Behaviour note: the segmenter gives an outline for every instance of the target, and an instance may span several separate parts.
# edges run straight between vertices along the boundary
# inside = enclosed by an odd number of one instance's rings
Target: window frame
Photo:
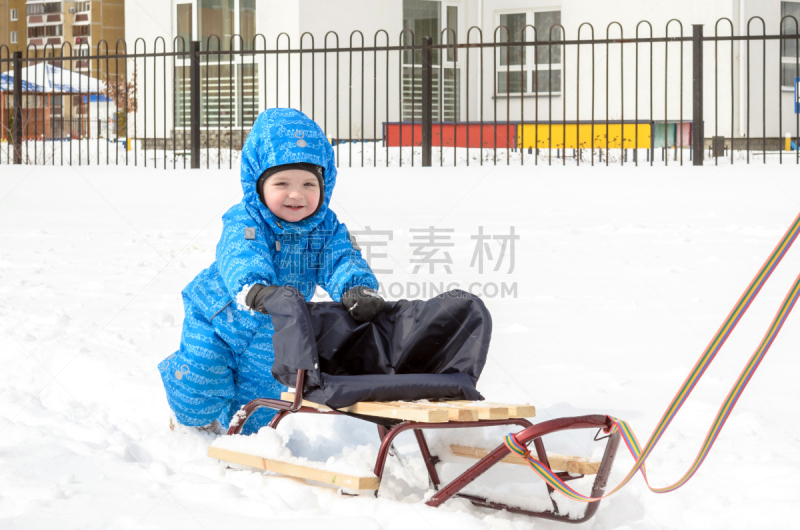
[[[782,70],[785,65],[791,65],[796,67],[798,63],[798,57],[800,57],[800,47],[795,40],[796,47],[794,56],[784,55],[784,40],[781,40],[781,59],[780,63],[781,73],[780,77],[781,83],[781,89],[784,91],[794,92],[794,77],[790,78],[792,84],[788,85],[783,85],[783,74]],[[781,19],[782,23],[779,32],[783,36],[784,26],[785,26],[788,33],[788,29],[795,29],[791,20],[783,20],[784,14],[784,4],[795,4],[797,9],[800,11],[800,2],[796,1],[781,1]],[[800,16],[798,16],[798,31],[800,31]],[[800,75],[795,68],[796,76]]]
[[[11,31],[10,34],[10,43],[13,44],[18,44],[18,32],[16,31]]]
[[[91,24],[89,23],[81,24],[77,24],[73,23],[72,28],[71,27],[73,37],[92,37],[91,28]]]
[[[459,35],[463,35],[462,22],[463,18],[461,10],[463,7],[460,2],[452,0],[441,1],[441,15],[442,28],[440,31],[440,37],[443,43],[448,40],[447,44],[451,44],[449,40],[451,33],[447,30],[447,13],[448,7],[453,7],[457,8],[456,15],[455,44],[459,44]],[[460,56],[465,55],[459,52],[459,48],[454,49],[443,49],[440,57],[443,68],[455,68],[459,67],[461,63]],[[451,51],[455,51],[453,59],[450,59],[449,56]]]
[[[448,52],[454,49],[441,48],[433,51],[433,65],[434,87],[433,91],[434,105],[434,119],[440,118],[443,123],[449,123],[448,116],[452,116],[457,122],[462,110],[461,89],[461,66],[467,51],[456,49],[452,59]],[[438,22],[439,30],[436,40],[439,44],[449,43],[451,33],[445,30],[448,26],[448,8],[456,8],[455,37],[455,43],[465,42],[466,36],[466,15],[464,2],[460,0],[439,0]],[[415,84],[421,81],[421,62],[415,58],[408,62],[408,57],[416,57],[418,53],[408,54],[404,51],[401,55],[402,65],[402,82],[401,97],[402,101],[401,122],[406,120],[407,112],[411,113],[411,120],[420,119],[413,117],[422,110],[418,105],[414,111],[408,111],[406,105],[407,89],[406,82]],[[449,79],[453,85],[452,96],[454,100],[451,107],[453,113],[444,113],[448,103],[445,98],[445,85]],[[402,40],[404,44],[409,36],[404,30]],[[402,21],[404,27],[406,22],[404,13]],[[418,36],[415,32],[414,39],[416,40]],[[436,53],[439,54],[437,63]],[[412,98],[419,101],[417,97]]]
[[[502,47],[498,46],[495,54],[496,66],[493,76],[494,97],[561,97],[564,91],[563,83],[564,53],[563,47],[559,63],[536,63],[536,55],[537,49],[531,40],[531,44],[526,46],[521,65],[501,65],[501,51]],[[494,43],[495,31],[499,40],[505,31],[496,29],[501,25],[501,15],[525,14],[525,23],[522,28],[535,27],[535,19],[536,13],[556,11],[563,15],[562,5],[530,8],[512,8],[496,10],[494,14],[494,28],[491,38]],[[543,90],[540,86],[538,91],[533,91],[537,74],[542,71],[557,71],[562,72],[559,83],[553,86],[554,92]],[[499,75],[507,72],[521,72],[524,78],[524,85],[522,93],[518,91],[519,83],[511,83],[511,91],[499,92]],[[537,35],[537,41],[549,41],[549,35]],[[531,32],[525,29],[526,38]],[[534,61],[529,61],[532,56]],[[532,53],[527,52],[532,49]]]
[[[436,39],[439,44],[444,44],[444,41],[450,39],[450,32],[444,31],[447,27],[447,11],[449,7],[455,7],[457,10],[456,16],[455,41],[459,44],[459,35],[464,36],[466,33],[464,21],[464,6],[462,0],[438,0],[440,5],[439,14],[439,32]],[[441,49],[439,60],[444,68],[450,68],[459,67],[461,64],[460,56],[464,53],[459,53],[457,49],[453,60],[449,59],[448,49]],[[408,61],[406,57],[406,53],[402,53],[403,66],[411,67],[414,63],[417,67],[421,66],[419,61],[413,62]],[[433,64],[433,68],[439,68],[441,64]],[[403,32],[405,41],[407,33]],[[433,50],[435,54],[440,50]],[[416,32],[413,38],[417,39]],[[434,63],[436,59],[434,56]]]
[[[10,21],[18,21],[18,9],[14,8],[15,9],[10,9]]]
[[[257,55],[243,54],[234,54],[232,65],[234,69],[232,75],[234,80],[233,113],[233,123],[229,125],[210,124],[209,114],[204,118],[203,101],[202,91],[206,88],[201,84],[201,130],[217,130],[220,126],[222,130],[237,130],[243,127],[242,123],[245,117],[245,112],[240,98],[235,96],[241,89],[240,83],[247,65],[254,65],[258,69],[264,68],[266,63],[259,59]],[[188,53],[190,42],[185,42],[187,54],[176,56],[173,86],[172,102],[175,109],[175,130],[185,131],[190,128],[190,124],[181,125],[181,119],[186,118],[179,115],[177,108],[182,93],[178,90],[179,78],[177,69],[189,68],[190,62]],[[178,15],[178,5],[190,5],[192,12],[190,25],[192,40],[202,40],[200,33],[200,15],[199,0],[181,0],[172,4],[172,19],[173,29],[177,37]],[[262,79],[256,73],[256,109],[261,108],[264,104],[266,92]],[[234,24],[234,34],[241,35],[240,18],[241,0],[234,0],[233,20]],[[204,68],[211,68],[214,73],[218,66],[225,67],[229,64],[227,60],[216,62],[201,59],[201,79],[205,78],[202,73]],[[236,37],[233,41],[233,47],[234,51],[240,51],[243,41]],[[257,31],[258,23],[259,2],[255,1],[256,13],[255,18]],[[225,56],[225,49],[217,52],[221,56]],[[208,74],[210,79],[215,79],[216,75]]]
[[[191,37],[189,41],[184,43],[185,51],[188,52],[189,50],[191,40],[197,37],[196,27],[197,29],[197,2],[193,1],[184,1],[180,2],[176,2],[173,6],[173,18],[175,22],[175,37],[179,36],[178,25],[178,6],[187,5],[191,6],[191,20],[189,24]],[[173,46],[179,46],[179,41],[173,38]]]

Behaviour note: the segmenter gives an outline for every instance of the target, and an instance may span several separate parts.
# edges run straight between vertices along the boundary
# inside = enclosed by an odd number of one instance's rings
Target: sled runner
[[[284,393],[280,399],[256,399],[245,405],[233,419],[227,435],[238,435],[247,420],[257,409],[264,407],[278,411],[268,426],[274,429],[287,416],[293,414],[344,414],[377,424],[381,444],[372,475],[355,476],[229,450],[213,445],[209,448],[208,456],[221,460],[293,477],[321,482],[350,490],[374,490],[376,497],[394,438],[402,432],[413,431],[426,467],[430,483],[436,492],[425,504],[435,507],[454,497],[465,498],[475,505],[572,523],[584,522],[596,513],[600,502],[589,503],[582,517],[574,519],[560,512],[556,501],[551,498],[552,510],[537,512],[466,494],[462,490],[492,467],[518,464],[527,465],[526,461],[512,452],[502,443],[492,450],[452,444],[449,449],[453,455],[479,460],[458,477],[443,485],[436,468],[439,457],[430,451],[423,431],[431,429],[476,428],[508,425],[515,431],[518,442],[531,446],[532,457],[543,463],[565,481],[595,474],[591,495],[597,497],[603,494],[620,440],[618,431],[606,437],[606,447],[601,461],[591,461],[584,458],[547,453],[542,437],[556,432],[575,429],[609,429],[611,418],[599,415],[560,418],[534,424],[528,419],[535,416],[535,408],[529,405],[520,405],[462,401],[428,401],[360,402],[337,410],[303,399],[305,372],[301,370],[297,373],[296,393]]]

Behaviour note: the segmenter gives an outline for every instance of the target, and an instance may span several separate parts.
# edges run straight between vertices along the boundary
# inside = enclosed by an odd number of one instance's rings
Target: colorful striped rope
[[[512,433],[505,437],[505,444],[510,451],[526,458],[531,468],[556,490],[573,499],[583,502],[594,502],[614,494],[635,476],[637,471],[641,472],[649,489],[657,493],[670,492],[684,485],[697,471],[711,449],[736,403],[774,341],[800,295],[800,274],[788,293],[760,344],[751,357],[719,410],[702,446],[689,470],[674,484],[659,488],[650,487],[645,468],[645,461],[714,358],[784,256],[800,233],[800,216],[799,214],[734,307],[683,384],[652,434],[643,450],[630,426],[624,421],[611,417],[612,424],[607,433],[618,431],[636,462],[625,478],[610,492],[602,497],[587,497],[567,486],[558,476],[536,459],[532,459],[528,450]]]

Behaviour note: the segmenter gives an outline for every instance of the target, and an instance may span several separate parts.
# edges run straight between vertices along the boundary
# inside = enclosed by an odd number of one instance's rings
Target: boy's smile
[[[266,205],[270,211],[278,217],[289,222],[298,222],[313,214],[317,209],[321,199],[321,192],[317,176],[307,171],[299,169],[290,169],[273,174],[263,183],[263,194]]]

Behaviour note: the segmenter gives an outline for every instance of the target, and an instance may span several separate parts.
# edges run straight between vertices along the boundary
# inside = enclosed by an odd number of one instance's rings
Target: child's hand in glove
[[[357,286],[343,293],[341,300],[344,305],[355,320],[361,322],[370,322],[379,313],[384,309],[385,304],[385,300],[372,289],[361,286]]]
[[[250,289],[246,297],[246,307],[264,314],[268,314],[264,306],[264,299],[278,289],[280,287],[271,285],[255,284]]]

